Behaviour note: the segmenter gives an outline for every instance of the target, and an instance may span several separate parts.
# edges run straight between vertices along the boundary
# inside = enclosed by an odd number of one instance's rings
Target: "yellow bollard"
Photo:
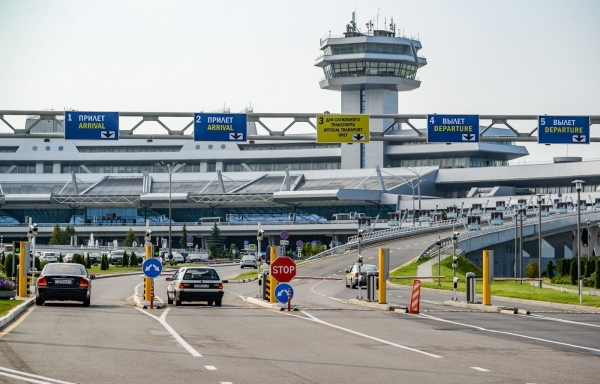
[[[378,298],[378,302],[381,304],[386,304],[386,295],[385,262],[385,254],[388,248],[379,248],[379,274],[378,279],[379,283]]]
[[[152,279],[148,277],[144,277],[145,281],[144,282],[144,299],[145,301],[149,301],[151,300],[152,292]],[[145,246],[145,253],[146,259],[150,259],[152,256],[152,244],[150,243],[146,243]]]
[[[490,258],[488,253],[493,251],[484,250],[483,253],[483,305],[491,305],[491,299],[490,282],[489,275],[490,277],[489,262]]]
[[[275,296],[275,290],[277,286],[277,282],[272,276],[272,272],[271,269],[269,274],[270,284],[270,293],[269,302],[272,303],[276,303],[277,301],[276,297]],[[276,251],[275,247],[271,247],[270,250],[270,269],[273,264],[276,258]]]
[[[25,242],[21,241],[20,244],[19,262],[18,269],[18,297],[28,297],[27,286],[27,273],[26,268],[24,268],[26,262],[25,259],[26,255],[25,254]],[[29,255],[26,256],[29,257]]]

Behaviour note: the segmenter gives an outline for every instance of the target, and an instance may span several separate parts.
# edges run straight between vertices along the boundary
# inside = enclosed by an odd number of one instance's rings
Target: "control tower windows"
[[[417,71],[417,66],[412,64],[396,62],[357,61],[359,62],[337,63],[331,64],[324,67],[324,73],[327,78],[336,78],[347,77],[368,76],[397,77],[412,79],[415,79]]]
[[[397,44],[369,43],[360,43],[356,44],[351,44],[335,45],[329,46],[324,49],[324,56],[333,55],[345,54],[368,53],[403,55],[413,55],[409,45]]]

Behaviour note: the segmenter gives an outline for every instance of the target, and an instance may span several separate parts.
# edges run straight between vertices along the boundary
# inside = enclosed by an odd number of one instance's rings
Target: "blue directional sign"
[[[428,115],[428,134],[427,136],[428,142],[458,143],[479,142],[479,115]]]
[[[248,240],[244,240],[244,249],[247,249],[249,245],[249,241]]]
[[[538,116],[538,143],[543,144],[589,144],[590,120],[589,116]]]
[[[290,284],[285,283],[282,283],[278,284],[275,290],[275,296],[278,301],[282,303],[287,303],[288,299],[288,290],[289,288],[290,295],[289,299],[291,300],[293,297],[294,293],[293,289]]]
[[[150,278],[155,278],[159,276],[161,274],[162,270],[162,265],[159,259],[155,258],[151,258],[143,261],[142,266],[142,270],[144,274],[145,275]]]
[[[70,140],[119,140],[119,112],[95,112],[65,111],[65,139]]]
[[[206,113],[196,113],[194,116],[194,141],[247,141],[247,114]]]
[[[297,240],[296,245],[298,247],[302,247],[303,243],[301,240]]]

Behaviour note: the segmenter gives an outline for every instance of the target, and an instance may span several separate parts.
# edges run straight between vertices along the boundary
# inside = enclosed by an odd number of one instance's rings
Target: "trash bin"
[[[376,294],[377,278],[377,274],[373,272],[368,272],[367,275],[367,301],[372,302],[376,301]]]
[[[475,273],[469,272],[467,273],[466,274],[466,292],[467,302],[470,303],[475,303],[476,295],[476,277]]]

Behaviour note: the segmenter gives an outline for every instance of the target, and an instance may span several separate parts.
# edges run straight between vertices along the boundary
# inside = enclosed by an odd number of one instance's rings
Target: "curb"
[[[482,312],[503,313],[507,313],[514,314],[519,310],[515,308],[511,308],[504,306],[485,305],[478,303],[470,303],[459,301],[446,300],[443,305],[471,309],[478,310]]]
[[[348,303],[365,307],[382,311],[394,311],[398,310],[398,312],[404,312],[408,309],[406,307],[398,305],[380,304],[376,302],[368,302],[363,300],[353,299],[349,299]]]
[[[3,328],[9,324],[22,314],[28,308],[34,304],[35,296],[30,298],[25,298],[23,303],[15,307],[8,312],[8,314],[0,318],[0,329]]]
[[[246,301],[259,306],[269,309],[275,309],[280,310],[281,306],[281,304],[277,303],[268,303],[262,300],[251,297],[246,297]]]
[[[228,284],[230,283],[237,284],[250,282],[258,280],[258,278],[256,277],[254,278],[239,280],[228,280],[227,278],[225,282],[224,280],[224,284]]]
[[[141,299],[140,295],[135,295],[134,294],[133,299],[137,307],[139,307],[143,309],[149,309],[150,307],[150,302]],[[154,308],[156,309],[160,309],[166,307],[166,305],[163,301],[159,300],[155,300],[157,301],[154,301]]]

